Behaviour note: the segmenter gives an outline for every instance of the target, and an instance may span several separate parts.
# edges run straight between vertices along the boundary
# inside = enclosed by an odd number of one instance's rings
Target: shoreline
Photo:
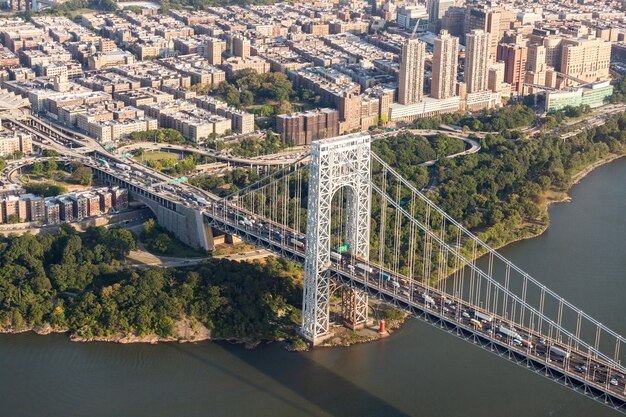
[[[211,330],[199,322],[184,318],[175,322],[174,336],[165,337],[154,334],[140,335],[118,333],[107,336],[84,336],[77,334],[81,330],[69,335],[70,329],[65,327],[53,328],[49,323],[39,326],[28,326],[18,329],[10,327],[0,327],[0,334],[17,334],[29,332],[44,336],[52,333],[67,334],[70,341],[82,343],[95,342],[117,343],[121,344],[138,343],[154,344],[175,342],[180,343],[194,343],[206,341],[225,341],[236,344],[243,344],[248,349],[252,349],[263,343],[279,342],[285,344],[285,349],[289,351],[299,351],[312,349],[307,343],[307,348],[298,347],[294,348],[293,344],[281,339],[270,341],[230,338],[212,338]],[[538,204],[541,211],[548,219],[538,232],[528,234],[491,248],[498,250],[520,241],[534,238],[543,234],[551,226],[548,211],[551,205],[571,201],[570,190],[596,169],[613,161],[626,157],[626,151],[621,154],[612,154],[591,163],[571,176],[572,182],[567,189],[558,191],[550,199],[551,192],[544,193],[539,197],[546,200]],[[326,348],[339,347],[345,347],[362,343],[367,343],[391,336],[394,332],[401,329],[411,317],[407,314],[403,319],[390,323],[385,334],[378,334],[365,337],[351,337],[331,336],[328,341],[321,346]],[[530,229],[530,225],[522,228]],[[486,254],[482,253],[478,259]],[[330,341],[334,339],[334,343]]]
[[[521,236],[508,242],[491,249],[498,250],[507,246],[521,241],[538,237],[547,231],[550,225],[550,219],[548,211],[551,205],[570,202],[571,198],[570,193],[573,187],[579,183],[596,169],[602,166],[621,158],[626,157],[626,151],[621,154],[612,154],[596,161],[588,165],[575,174],[571,176],[572,182],[566,189],[556,192],[562,194],[559,198],[553,199],[548,199],[540,204],[540,211],[547,216],[548,220],[541,228],[541,230],[535,233],[532,233],[526,236]],[[545,198],[550,194],[547,192],[539,196],[543,199]]]
[[[528,233],[496,246],[489,246],[496,251],[518,242],[525,240],[532,239],[541,236],[550,227],[550,218],[548,212],[551,205],[556,204],[570,202],[571,198],[570,193],[571,189],[596,169],[614,161],[626,157],[626,150],[621,154],[612,154],[591,163],[576,173],[571,176],[572,182],[566,189],[552,192],[556,194],[557,198],[550,198],[551,191],[545,192],[539,196],[543,201],[538,204],[541,213],[547,217],[548,221],[544,224],[535,223],[536,226],[541,226],[539,231],[532,233],[528,230]],[[522,226],[519,230],[530,229],[530,226]],[[488,253],[486,252],[479,255],[477,259],[481,258]],[[441,280],[449,279],[454,272]]]

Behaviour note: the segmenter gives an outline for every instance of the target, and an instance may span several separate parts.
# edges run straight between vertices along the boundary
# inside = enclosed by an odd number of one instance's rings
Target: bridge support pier
[[[345,287],[342,291],[341,313],[344,324],[353,330],[362,328],[367,324],[368,314],[368,294],[353,287]]]
[[[314,142],[312,147],[309,180],[305,259],[302,334],[314,345],[319,344],[329,333],[330,270],[333,266],[331,259],[331,213],[333,196],[341,188],[346,188],[348,195],[346,211],[345,240],[352,255],[366,263],[369,256],[370,214],[371,185],[370,180],[371,148],[371,137],[366,134],[353,134]],[[351,302],[345,302],[345,316],[355,326],[365,322],[367,315],[367,296],[357,294],[352,291]]]
[[[200,211],[164,198],[132,183],[103,169],[94,166],[92,168],[99,179],[111,185],[117,185],[128,189],[129,193],[135,200],[143,203],[151,209],[155,215],[159,224],[172,233],[183,243],[195,249],[209,252],[214,249],[213,231]]]

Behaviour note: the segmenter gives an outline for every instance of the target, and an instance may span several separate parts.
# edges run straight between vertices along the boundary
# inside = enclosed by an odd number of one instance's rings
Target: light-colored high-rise
[[[444,99],[455,95],[456,91],[459,39],[450,35],[447,31],[443,30],[434,40],[434,48],[432,66],[432,75],[431,96],[440,99]]]
[[[495,63],[497,52],[498,44],[501,38],[501,24],[502,12],[498,9],[483,7],[472,6],[467,8],[464,27],[465,32],[468,33],[476,29],[482,30],[486,32],[490,33],[491,49],[491,61]]]
[[[532,44],[528,46],[528,56],[526,66],[527,71],[538,72],[542,72],[546,70],[546,47],[542,45]]]
[[[562,43],[561,64],[560,71],[570,77],[574,77],[587,82],[593,82],[599,80],[605,80],[609,78],[611,47],[611,43],[599,39],[589,38],[583,38],[579,39],[563,39]]]
[[[403,44],[399,77],[399,87],[398,100],[400,104],[412,104],[421,101],[423,97],[424,71],[425,55],[425,43],[417,39],[409,39]]]
[[[487,90],[488,70],[491,63],[490,55],[491,49],[491,35],[483,30],[474,30],[466,35],[465,66],[464,80],[467,86],[467,93],[473,93]]]
[[[232,37],[231,54],[238,57],[245,58],[243,59],[250,57],[251,53],[251,43],[249,39],[239,36]]]
[[[217,39],[209,39],[207,42],[207,46],[205,50],[205,55],[211,65],[222,65],[222,54],[226,48],[226,44],[224,41]]]

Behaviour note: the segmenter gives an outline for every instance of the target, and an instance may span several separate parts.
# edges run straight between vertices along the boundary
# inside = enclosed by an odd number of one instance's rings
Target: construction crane
[[[411,35],[409,39],[413,39],[414,38],[418,27],[421,20],[421,18],[418,18],[416,23],[414,27]]]

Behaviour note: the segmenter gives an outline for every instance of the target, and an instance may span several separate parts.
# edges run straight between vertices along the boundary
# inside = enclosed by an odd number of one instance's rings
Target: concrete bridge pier
[[[156,216],[158,224],[173,234],[178,239],[185,244],[197,250],[201,250],[209,252],[214,249],[213,231],[206,221],[204,216],[201,211],[183,205],[162,197],[132,183],[116,176],[106,171],[99,167],[92,167],[96,176],[105,183],[122,187],[127,188],[131,197],[135,200],[145,204]]]
[[[167,230],[174,234],[180,241],[197,250],[203,250],[209,252],[214,249],[213,231],[211,227],[205,222],[204,217],[200,211],[180,205],[175,205],[175,211],[157,204],[154,211],[156,215],[158,223]]]

